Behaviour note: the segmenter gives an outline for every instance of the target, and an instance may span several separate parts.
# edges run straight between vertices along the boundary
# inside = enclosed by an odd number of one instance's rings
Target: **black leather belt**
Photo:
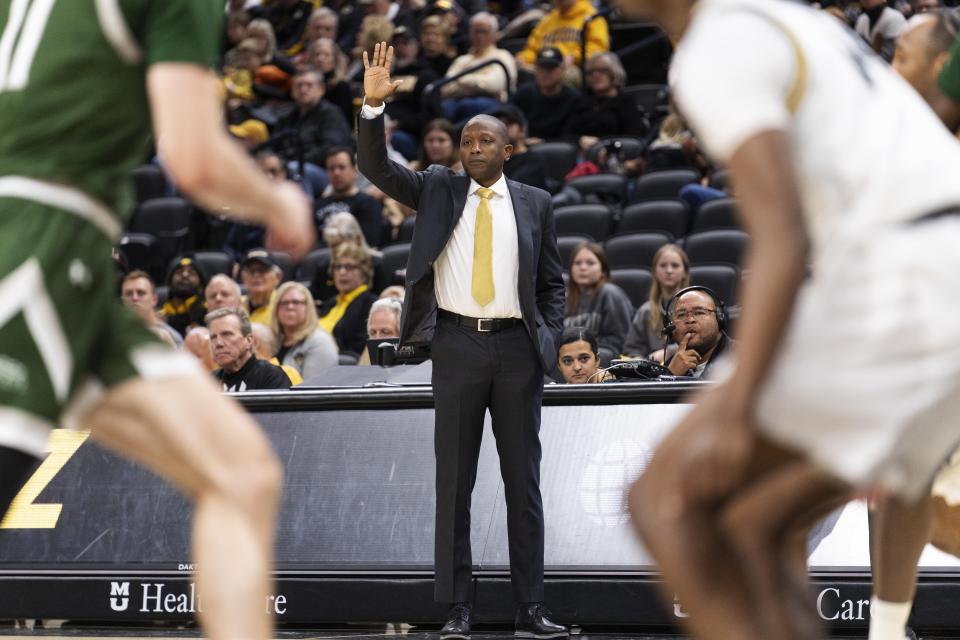
[[[497,332],[517,325],[521,323],[520,318],[476,318],[460,315],[440,308],[437,313],[439,317],[451,320],[459,326],[479,332]]]

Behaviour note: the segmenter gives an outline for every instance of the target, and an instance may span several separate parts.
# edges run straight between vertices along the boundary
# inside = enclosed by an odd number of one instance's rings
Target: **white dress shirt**
[[[476,214],[480,199],[476,192],[481,186],[472,178],[463,212],[447,244],[434,264],[435,292],[439,308],[461,315],[478,318],[522,318],[518,290],[519,257],[516,218],[505,176],[501,176],[490,188],[495,192],[489,201],[493,222],[493,273],[495,297],[487,306],[480,306],[472,297],[472,275]],[[384,106],[372,107],[364,103],[361,112],[362,118],[373,119],[383,114]]]
[[[519,262],[517,228],[513,205],[508,189],[505,176],[501,175],[500,179],[490,187],[495,192],[489,201],[493,222],[493,260],[494,299],[485,306],[480,306],[474,299],[471,292],[476,214],[481,199],[476,192],[482,186],[471,179],[463,212],[446,246],[434,264],[435,290],[439,308],[466,316],[481,318],[521,318],[518,290],[518,278]]]

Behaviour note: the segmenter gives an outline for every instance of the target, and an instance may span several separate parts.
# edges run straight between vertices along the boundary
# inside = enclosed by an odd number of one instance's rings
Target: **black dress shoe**
[[[441,640],[450,640],[454,639],[469,640],[471,632],[471,626],[470,621],[471,609],[469,604],[465,603],[455,603],[449,611],[446,622],[440,632],[440,636]]]
[[[542,603],[531,603],[520,606],[517,611],[515,622],[515,637],[522,638],[531,638],[537,640],[547,640],[556,638],[569,637],[569,630],[564,626],[553,622],[547,618],[548,612]]]

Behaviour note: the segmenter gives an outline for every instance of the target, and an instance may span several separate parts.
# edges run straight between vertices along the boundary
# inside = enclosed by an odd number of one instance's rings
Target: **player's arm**
[[[267,179],[237,143],[227,135],[222,117],[222,106],[213,74],[199,65],[176,62],[164,62],[151,65],[147,74],[147,86],[158,150],[164,164],[178,185],[189,197],[208,210],[223,213],[229,217],[267,226],[272,248],[288,251],[296,257],[302,256],[314,245],[315,233],[308,201],[302,192],[292,183],[277,185]]]
[[[786,134],[779,130],[767,130],[751,136],[730,157],[730,168],[735,181],[742,224],[752,239],[745,264],[750,276],[744,284],[741,294],[742,313],[737,324],[737,368],[727,385],[726,393],[733,407],[747,415],[751,412],[753,399],[767,372],[792,312],[798,289],[805,275],[809,246],[809,241],[802,215],[802,208]]]

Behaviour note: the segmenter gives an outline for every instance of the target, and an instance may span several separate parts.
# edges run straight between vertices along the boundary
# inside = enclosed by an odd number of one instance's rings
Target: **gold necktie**
[[[471,293],[475,301],[482,307],[490,303],[494,298],[495,293],[493,277],[492,256],[493,232],[492,212],[488,200],[494,195],[494,191],[488,188],[480,187],[476,192],[480,200],[476,213]]]

